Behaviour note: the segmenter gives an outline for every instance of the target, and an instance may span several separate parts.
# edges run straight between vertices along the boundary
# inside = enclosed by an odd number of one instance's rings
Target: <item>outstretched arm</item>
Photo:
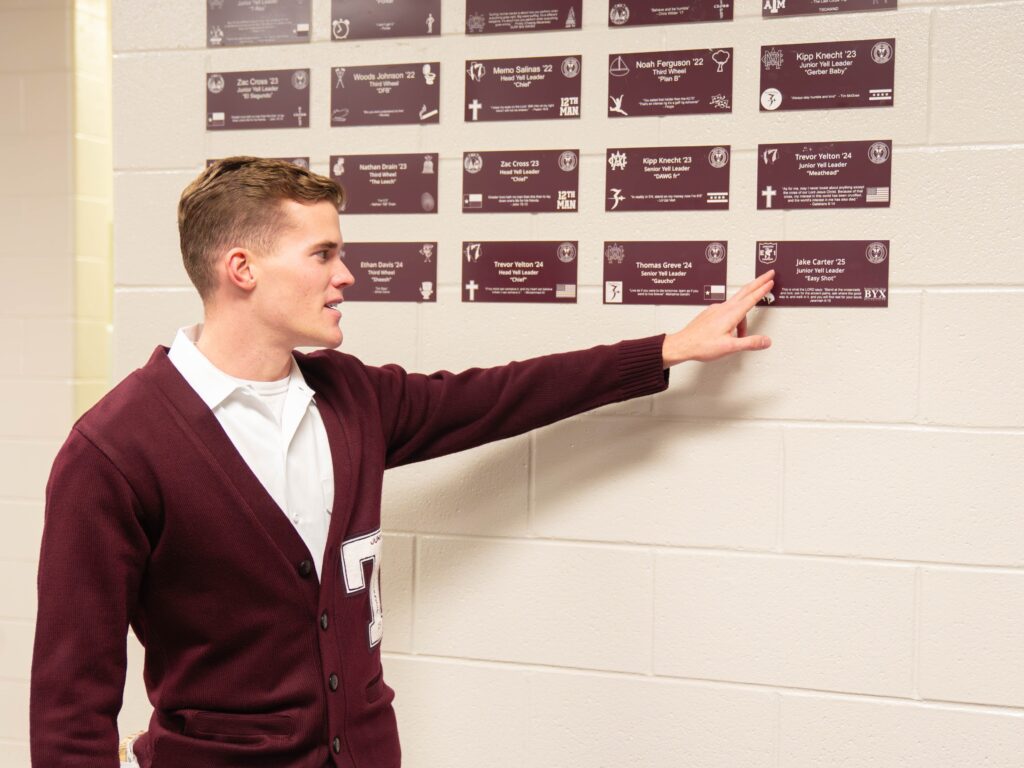
[[[772,269],[744,286],[734,295],[725,302],[709,306],[680,331],[666,335],[662,349],[663,363],[666,368],[690,360],[708,362],[737,352],[767,349],[771,344],[770,338],[763,335],[746,336],[746,318],[749,311],[771,290],[775,273]]]

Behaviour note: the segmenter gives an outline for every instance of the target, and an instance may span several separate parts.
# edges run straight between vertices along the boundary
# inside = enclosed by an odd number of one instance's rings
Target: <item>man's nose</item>
[[[339,262],[339,269],[336,270],[332,278],[332,284],[339,288],[352,285],[355,281],[355,279],[351,272],[343,262]]]

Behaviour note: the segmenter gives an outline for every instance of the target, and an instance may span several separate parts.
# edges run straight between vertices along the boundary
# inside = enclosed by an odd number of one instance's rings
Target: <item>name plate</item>
[[[343,247],[343,256],[346,266],[355,278],[355,283],[344,290],[344,300],[353,301],[435,302],[437,281],[437,242],[408,242],[352,243],[346,242]]]
[[[706,114],[732,111],[733,48],[706,49],[613,54],[609,56],[608,81],[608,116],[613,118],[686,114]]]
[[[891,195],[892,143],[887,141],[766,144],[758,146],[758,209],[855,208],[889,207]]]
[[[347,67],[333,67],[332,72],[331,111],[331,125],[340,127],[369,125],[428,124],[439,123],[440,62],[426,62],[420,63]]]
[[[346,201],[342,210],[347,213],[369,214],[380,213],[437,213],[438,186],[436,169],[439,156],[435,153],[420,154],[362,155],[332,155],[330,159],[330,177],[342,186],[346,194]]]
[[[466,34],[512,33],[576,29],[582,25],[582,0],[466,0]]]
[[[727,210],[729,206],[729,180],[730,146],[716,146],[613,148],[606,150],[606,211],[669,211],[692,210]]]
[[[577,287],[578,241],[465,241],[463,245],[463,278],[462,301],[470,302],[576,303]]]
[[[761,46],[760,111],[779,111],[893,106],[894,100],[895,38],[772,46]]]
[[[633,241],[611,242],[604,243],[604,304],[661,304],[700,305],[724,301],[726,296],[727,254],[728,249],[726,241]]]
[[[578,149],[553,149],[516,151],[466,152],[463,156],[463,213],[572,212],[577,211],[578,193]]]
[[[206,77],[207,131],[251,129],[309,127],[309,98],[310,70],[306,69],[249,71],[209,73]]]
[[[694,22],[731,21],[734,16],[734,0],[690,0],[686,2],[637,2],[633,0],[626,2],[611,0],[609,4],[608,27],[616,27],[661,24],[673,24]]]
[[[394,2],[381,3],[377,0],[331,0],[331,39],[338,41],[346,40],[440,35],[441,0],[398,0]]]
[[[884,10],[895,10],[897,6],[897,0],[763,0],[762,11],[762,16],[766,18],[824,13],[843,13]]]
[[[889,240],[858,241],[759,241],[756,245],[757,250],[756,275],[772,269],[776,270],[772,292],[761,301],[764,305],[779,306],[888,307]]]
[[[465,94],[465,121],[472,122],[541,119],[580,118],[581,60],[579,55],[567,56],[466,61]]]
[[[303,0],[221,0],[207,3],[207,48],[310,42],[311,15],[310,3]]]

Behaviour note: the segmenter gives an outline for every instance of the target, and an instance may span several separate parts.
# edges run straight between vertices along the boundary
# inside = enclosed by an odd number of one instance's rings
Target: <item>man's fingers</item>
[[[755,335],[735,339],[735,347],[736,351],[754,351],[766,349],[771,346],[771,341],[770,337],[763,335]]]
[[[734,300],[743,300],[752,294],[763,288],[766,283],[773,280],[775,274],[775,270],[769,270],[743,286],[733,297]]]

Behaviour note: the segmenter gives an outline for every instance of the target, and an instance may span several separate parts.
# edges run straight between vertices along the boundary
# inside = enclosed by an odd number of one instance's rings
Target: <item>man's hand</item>
[[[663,365],[667,367],[689,360],[710,361],[741,351],[767,349],[771,344],[770,338],[764,335],[746,336],[746,315],[773,287],[774,270],[770,270],[744,286],[733,296],[722,303],[710,305],[680,331],[666,336],[663,345]]]

